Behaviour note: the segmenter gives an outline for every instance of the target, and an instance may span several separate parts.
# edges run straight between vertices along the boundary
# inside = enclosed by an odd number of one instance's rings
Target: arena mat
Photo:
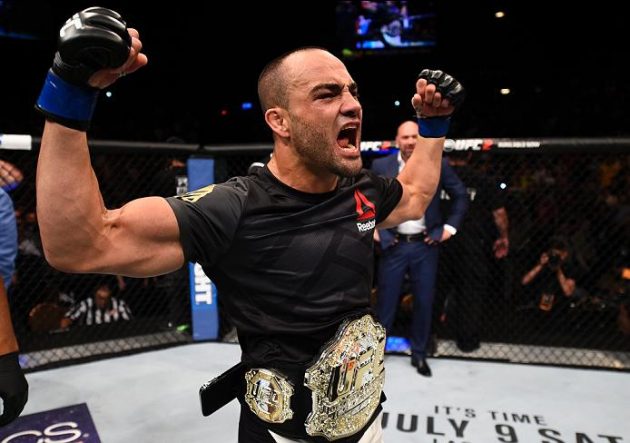
[[[567,443],[630,442],[630,424],[627,407],[630,390],[630,374],[625,372],[536,366],[441,358],[428,359],[434,377],[423,378],[410,366],[408,356],[386,356],[387,375],[385,388],[388,399],[384,406],[385,441],[389,443],[486,443],[493,442],[516,443]],[[202,343],[27,374],[31,397],[21,418],[8,427],[0,429],[0,443],[28,442],[28,438],[48,438],[47,442],[169,442],[236,442],[239,404],[235,401],[208,418],[201,416],[198,395],[199,385],[236,363],[241,352],[237,345],[217,343]]]

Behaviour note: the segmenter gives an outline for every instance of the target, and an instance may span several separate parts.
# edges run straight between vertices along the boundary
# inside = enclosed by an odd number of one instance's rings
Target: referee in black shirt
[[[93,296],[82,301],[70,309],[61,321],[61,327],[66,328],[75,323],[88,325],[117,322],[123,320],[129,321],[132,317],[131,312],[125,301],[113,296],[111,287],[106,283],[101,283],[97,287]]]

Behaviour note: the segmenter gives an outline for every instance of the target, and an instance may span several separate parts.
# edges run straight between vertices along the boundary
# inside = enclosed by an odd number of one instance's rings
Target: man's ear
[[[286,111],[281,108],[276,107],[268,109],[265,113],[265,120],[267,124],[271,129],[274,133],[281,137],[285,138],[289,137],[289,128],[288,122],[286,116]]]

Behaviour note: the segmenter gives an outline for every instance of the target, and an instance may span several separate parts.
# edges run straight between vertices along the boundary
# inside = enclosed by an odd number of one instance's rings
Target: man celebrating
[[[463,88],[451,77],[439,71],[422,71],[412,103],[421,118],[419,152],[398,179],[384,179],[363,170],[359,148],[362,118],[356,84],[341,61],[323,49],[299,48],[270,62],[259,77],[258,90],[266,122],[273,134],[274,150],[268,165],[252,174],[171,198],[152,197],[135,200],[118,209],[106,209],[90,163],[86,133],[99,90],[148,63],[136,30],[128,28],[116,12],[102,8],[89,8],[70,19],[61,30],[58,52],[37,104],[47,118],[38,165],[37,196],[41,235],[46,257],[55,268],[71,272],[97,272],[143,277],[174,271],[189,261],[198,262],[215,284],[238,331],[243,356],[233,389],[242,405],[239,442],[316,441],[382,441],[379,416],[383,381],[384,330],[369,314],[374,225],[390,226],[421,216],[436,189],[443,143],[449,117],[463,97]]]

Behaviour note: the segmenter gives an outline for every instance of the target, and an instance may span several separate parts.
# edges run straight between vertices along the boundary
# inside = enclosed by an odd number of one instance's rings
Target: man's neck
[[[336,188],[339,177],[333,173],[323,172],[319,174],[314,172],[308,168],[296,157],[283,155],[274,151],[274,155],[268,163],[268,167],[272,174],[281,182],[290,187],[302,192],[313,193],[323,193],[332,191]]]

